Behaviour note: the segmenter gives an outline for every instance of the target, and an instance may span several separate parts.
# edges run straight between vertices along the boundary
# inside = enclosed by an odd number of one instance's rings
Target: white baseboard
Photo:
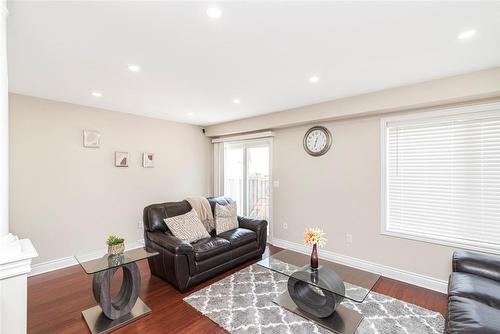
[[[429,289],[443,293],[447,293],[448,282],[443,280],[395,268],[356,258],[324,250],[321,250],[321,258],[363,270],[379,274],[386,277]],[[33,276],[64,268],[78,264],[74,257],[70,256],[33,265],[32,270],[29,276]],[[310,248],[301,244],[276,238],[273,238],[271,242],[274,246],[299,252],[299,253],[310,254]],[[136,249],[144,246],[144,240],[142,239],[135,242],[125,244],[127,249]],[[103,249],[88,254],[88,260],[99,258],[107,251]]]
[[[338,263],[374,273],[393,279],[408,283],[414,285],[447,294],[448,282],[443,280],[391,267],[360,259],[324,250],[321,250],[321,258]],[[310,248],[301,244],[280,239],[273,238],[272,243],[274,246],[295,251],[300,253],[307,254],[311,252]]]
[[[77,260],[72,256],[67,257],[44,262],[32,265],[32,269],[28,276],[34,276],[45,273],[64,268],[78,264]],[[86,256],[86,260],[92,260],[101,257],[108,251],[104,248],[90,253]],[[144,239],[139,240],[134,242],[126,243],[126,250],[139,248],[144,247]]]

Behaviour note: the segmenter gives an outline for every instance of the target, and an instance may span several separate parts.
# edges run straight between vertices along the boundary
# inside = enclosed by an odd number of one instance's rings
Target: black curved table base
[[[289,277],[287,285],[289,294],[293,301],[301,310],[319,318],[325,318],[331,316],[334,312],[337,306],[341,303],[344,298],[345,290],[345,285],[339,276],[333,270],[323,270],[320,276],[317,271],[311,271],[311,269],[296,271]],[[304,276],[309,277],[311,281],[318,285],[314,286],[302,280]],[[319,286],[324,288],[319,288]]]
[[[323,327],[335,333],[348,334],[353,334],[356,330],[363,319],[362,315],[341,305],[336,308],[332,315],[325,318],[320,318],[315,316],[300,309],[294,302],[288,293],[286,292],[276,298],[273,302],[282,307],[298,315],[310,320]]]
[[[95,273],[93,276],[93,291],[94,297],[100,306],[105,316],[112,320],[115,320],[129,313],[135,304],[138,298],[141,284],[140,275],[138,267],[134,262],[121,266],[123,273],[123,278],[121,287],[118,294],[115,298],[111,298],[111,281],[113,276],[120,267],[116,267],[111,269]]]
[[[141,284],[140,273],[136,263],[132,262],[125,265],[98,272],[93,275],[93,293],[95,298],[99,305],[81,312],[92,334],[99,334],[108,333],[133,321],[152,312],[151,309],[144,304],[140,298],[138,298]],[[111,296],[111,281],[113,276],[120,267],[123,271],[123,281],[117,296],[113,298]]]
[[[290,276],[288,282],[288,291],[277,297],[273,302],[284,308],[316,323],[336,333],[351,334],[355,332],[363,318],[362,315],[339,304],[345,299],[342,297],[345,293],[345,287],[343,282],[333,270],[331,274],[323,272],[322,278],[319,285],[329,288],[328,290],[317,287],[303,281],[295,277],[301,277],[305,272],[298,272]],[[331,292],[337,290],[338,294]]]

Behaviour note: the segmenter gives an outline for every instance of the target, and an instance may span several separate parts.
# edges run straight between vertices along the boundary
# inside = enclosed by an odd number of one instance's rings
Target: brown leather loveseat
[[[144,224],[144,237],[146,247],[160,253],[159,255],[148,259],[151,272],[174,285],[181,292],[185,291],[197,284],[254,258],[261,256],[265,249],[267,237],[267,221],[245,217],[238,216],[239,227],[216,236],[213,232],[211,237],[189,243],[176,238],[168,229],[164,221],[165,218],[185,214],[191,210],[190,204],[186,201],[148,205],[144,210],[143,218]],[[220,197],[208,199],[214,213],[215,203],[223,205],[233,201],[228,198]]]

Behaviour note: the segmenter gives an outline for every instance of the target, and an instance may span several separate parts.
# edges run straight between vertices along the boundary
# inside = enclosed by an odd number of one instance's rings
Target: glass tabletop
[[[325,260],[319,259],[319,268],[316,270],[311,270],[309,262],[311,257],[289,250],[283,250],[272,256],[261,260],[256,264],[281,274],[309,284],[313,286],[342,296],[356,302],[363,302],[380,277],[380,275],[375,274],[361,270]],[[339,280],[344,283],[345,289],[339,288]]]
[[[158,255],[159,253],[154,251],[148,250],[145,248],[135,248],[137,249],[126,250],[124,253],[115,255],[108,255],[106,250],[99,250],[73,256],[87,274],[93,274],[105,270],[107,270],[154,256]]]

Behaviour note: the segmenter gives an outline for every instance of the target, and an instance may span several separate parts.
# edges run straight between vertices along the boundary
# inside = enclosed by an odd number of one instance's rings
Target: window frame
[[[381,182],[380,187],[380,234],[387,236],[423,242],[445,246],[497,254],[500,254],[500,243],[497,247],[489,243],[484,243],[477,241],[467,241],[439,236],[423,235],[395,231],[388,229],[388,223],[387,214],[388,206],[387,181],[388,183],[387,170],[387,126],[387,122],[410,121],[416,121],[424,119],[431,120],[455,115],[459,117],[464,114],[479,113],[486,115],[499,115],[500,102],[493,102],[457,107],[452,107],[444,109],[430,110],[422,110],[401,115],[381,117],[380,122],[380,178]]]

